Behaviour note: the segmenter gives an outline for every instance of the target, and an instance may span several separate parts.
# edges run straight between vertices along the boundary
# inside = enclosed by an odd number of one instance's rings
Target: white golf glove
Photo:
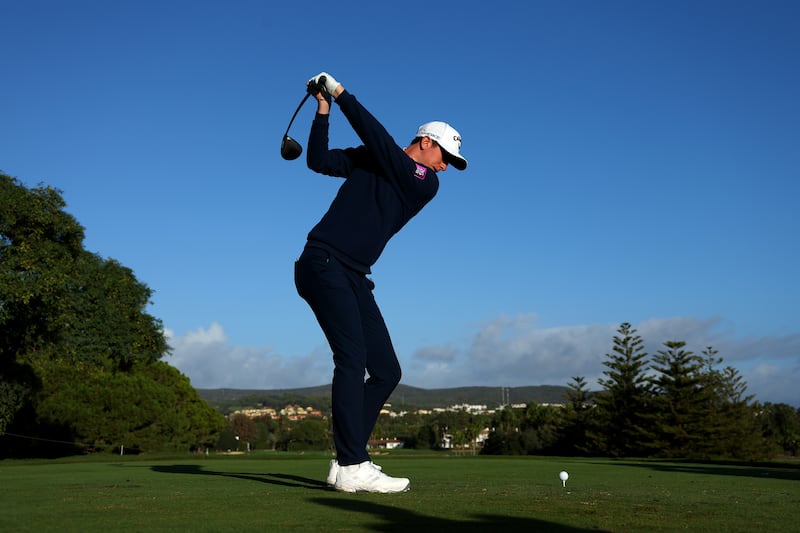
[[[315,76],[308,81],[311,82],[318,83],[319,79],[324,76],[325,80],[324,86],[326,90],[329,94],[333,95],[335,90],[340,84],[334,77],[329,74],[325,72],[321,72],[321,73]]]

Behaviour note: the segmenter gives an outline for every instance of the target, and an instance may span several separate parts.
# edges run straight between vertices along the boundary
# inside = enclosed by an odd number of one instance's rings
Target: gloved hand
[[[325,79],[324,75],[321,74],[315,78],[310,79],[307,83],[307,93],[313,96],[320,101],[326,101],[329,105],[332,101],[332,96],[325,87],[324,83]]]
[[[329,74],[325,72],[321,72],[321,73],[311,78],[308,83],[311,84],[320,84],[321,81],[320,78],[325,77],[324,84],[325,89],[329,95],[333,95],[334,91],[341,84],[334,78]]]

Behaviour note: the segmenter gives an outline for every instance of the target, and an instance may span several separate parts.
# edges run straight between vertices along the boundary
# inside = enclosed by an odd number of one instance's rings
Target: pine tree
[[[648,455],[653,440],[652,425],[652,394],[650,382],[646,374],[648,366],[642,339],[629,323],[622,323],[617,334],[613,339],[613,354],[606,354],[607,360],[602,363],[609,369],[603,372],[606,378],[600,378],[599,383],[604,389],[594,398],[597,405],[596,423],[588,435],[597,441],[600,452],[614,457]]]
[[[728,365],[721,371],[716,368],[723,362],[723,358],[717,356],[718,351],[709,346],[703,351],[704,359],[703,377],[705,378],[709,402],[704,428],[707,435],[702,446],[708,456],[719,456],[740,459],[757,459],[767,455],[767,446],[761,430],[761,424],[752,405],[753,396],[746,394],[747,386],[739,371]]]
[[[592,423],[591,418],[595,411],[594,406],[590,399],[590,395],[584,376],[574,376],[568,386],[568,390],[566,394],[568,402],[565,407],[563,435],[560,445],[564,453],[570,455],[592,454],[597,449],[597,445],[588,434]]]
[[[654,380],[655,390],[658,400],[658,436],[660,440],[661,454],[672,457],[701,457],[708,454],[704,442],[706,435],[706,424],[712,397],[711,390],[702,372],[703,360],[692,352],[684,349],[686,343],[682,341],[668,341],[664,343],[666,350],[661,350],[653,357],[654,369],[658,374]]]

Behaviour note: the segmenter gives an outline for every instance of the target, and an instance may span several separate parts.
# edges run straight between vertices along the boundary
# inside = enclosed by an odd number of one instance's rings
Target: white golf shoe
[[[333,458],[330,462],[329,470],[326,481],[327,485],[334,488],[336,482],[337,476],[340,468],[337,460]],[[382,470],[381,466],[380,466],[372,462],[373,467],[380,471]]]
[[[339,466],[336,480],[334,486],[337,491],[353,493],[358,492],[387,493],[401,493],[410,489],[410,481],[406,478],[394,478],[386,475],[369,460],[356,465]]]
[[[336,480],[338,474],[339,468],[338,461],[335,459],[331,459],[329,470],[326,481],[328,486],[333,487],[335,486]]]

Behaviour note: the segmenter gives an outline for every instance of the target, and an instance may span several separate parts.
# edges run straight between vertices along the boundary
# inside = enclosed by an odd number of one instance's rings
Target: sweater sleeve
[[[348,177],[352,170],[353,164],[344,151],[339,149],[329,150],[329,115],[316,114],[310,130],[306,158],[307,165],[310,170],[323,174],[336,177]]]
[[[407,207],[416,212],[424,206],[438,191],[438,183],[434,170],[415,163],[395,141],[378,120],[358,102],[354,95],[345,91],[335,100],[353,129],[369,151],[385,176],[393,183]],[[432,173],[431,179],[425,180],[427,173]]]

